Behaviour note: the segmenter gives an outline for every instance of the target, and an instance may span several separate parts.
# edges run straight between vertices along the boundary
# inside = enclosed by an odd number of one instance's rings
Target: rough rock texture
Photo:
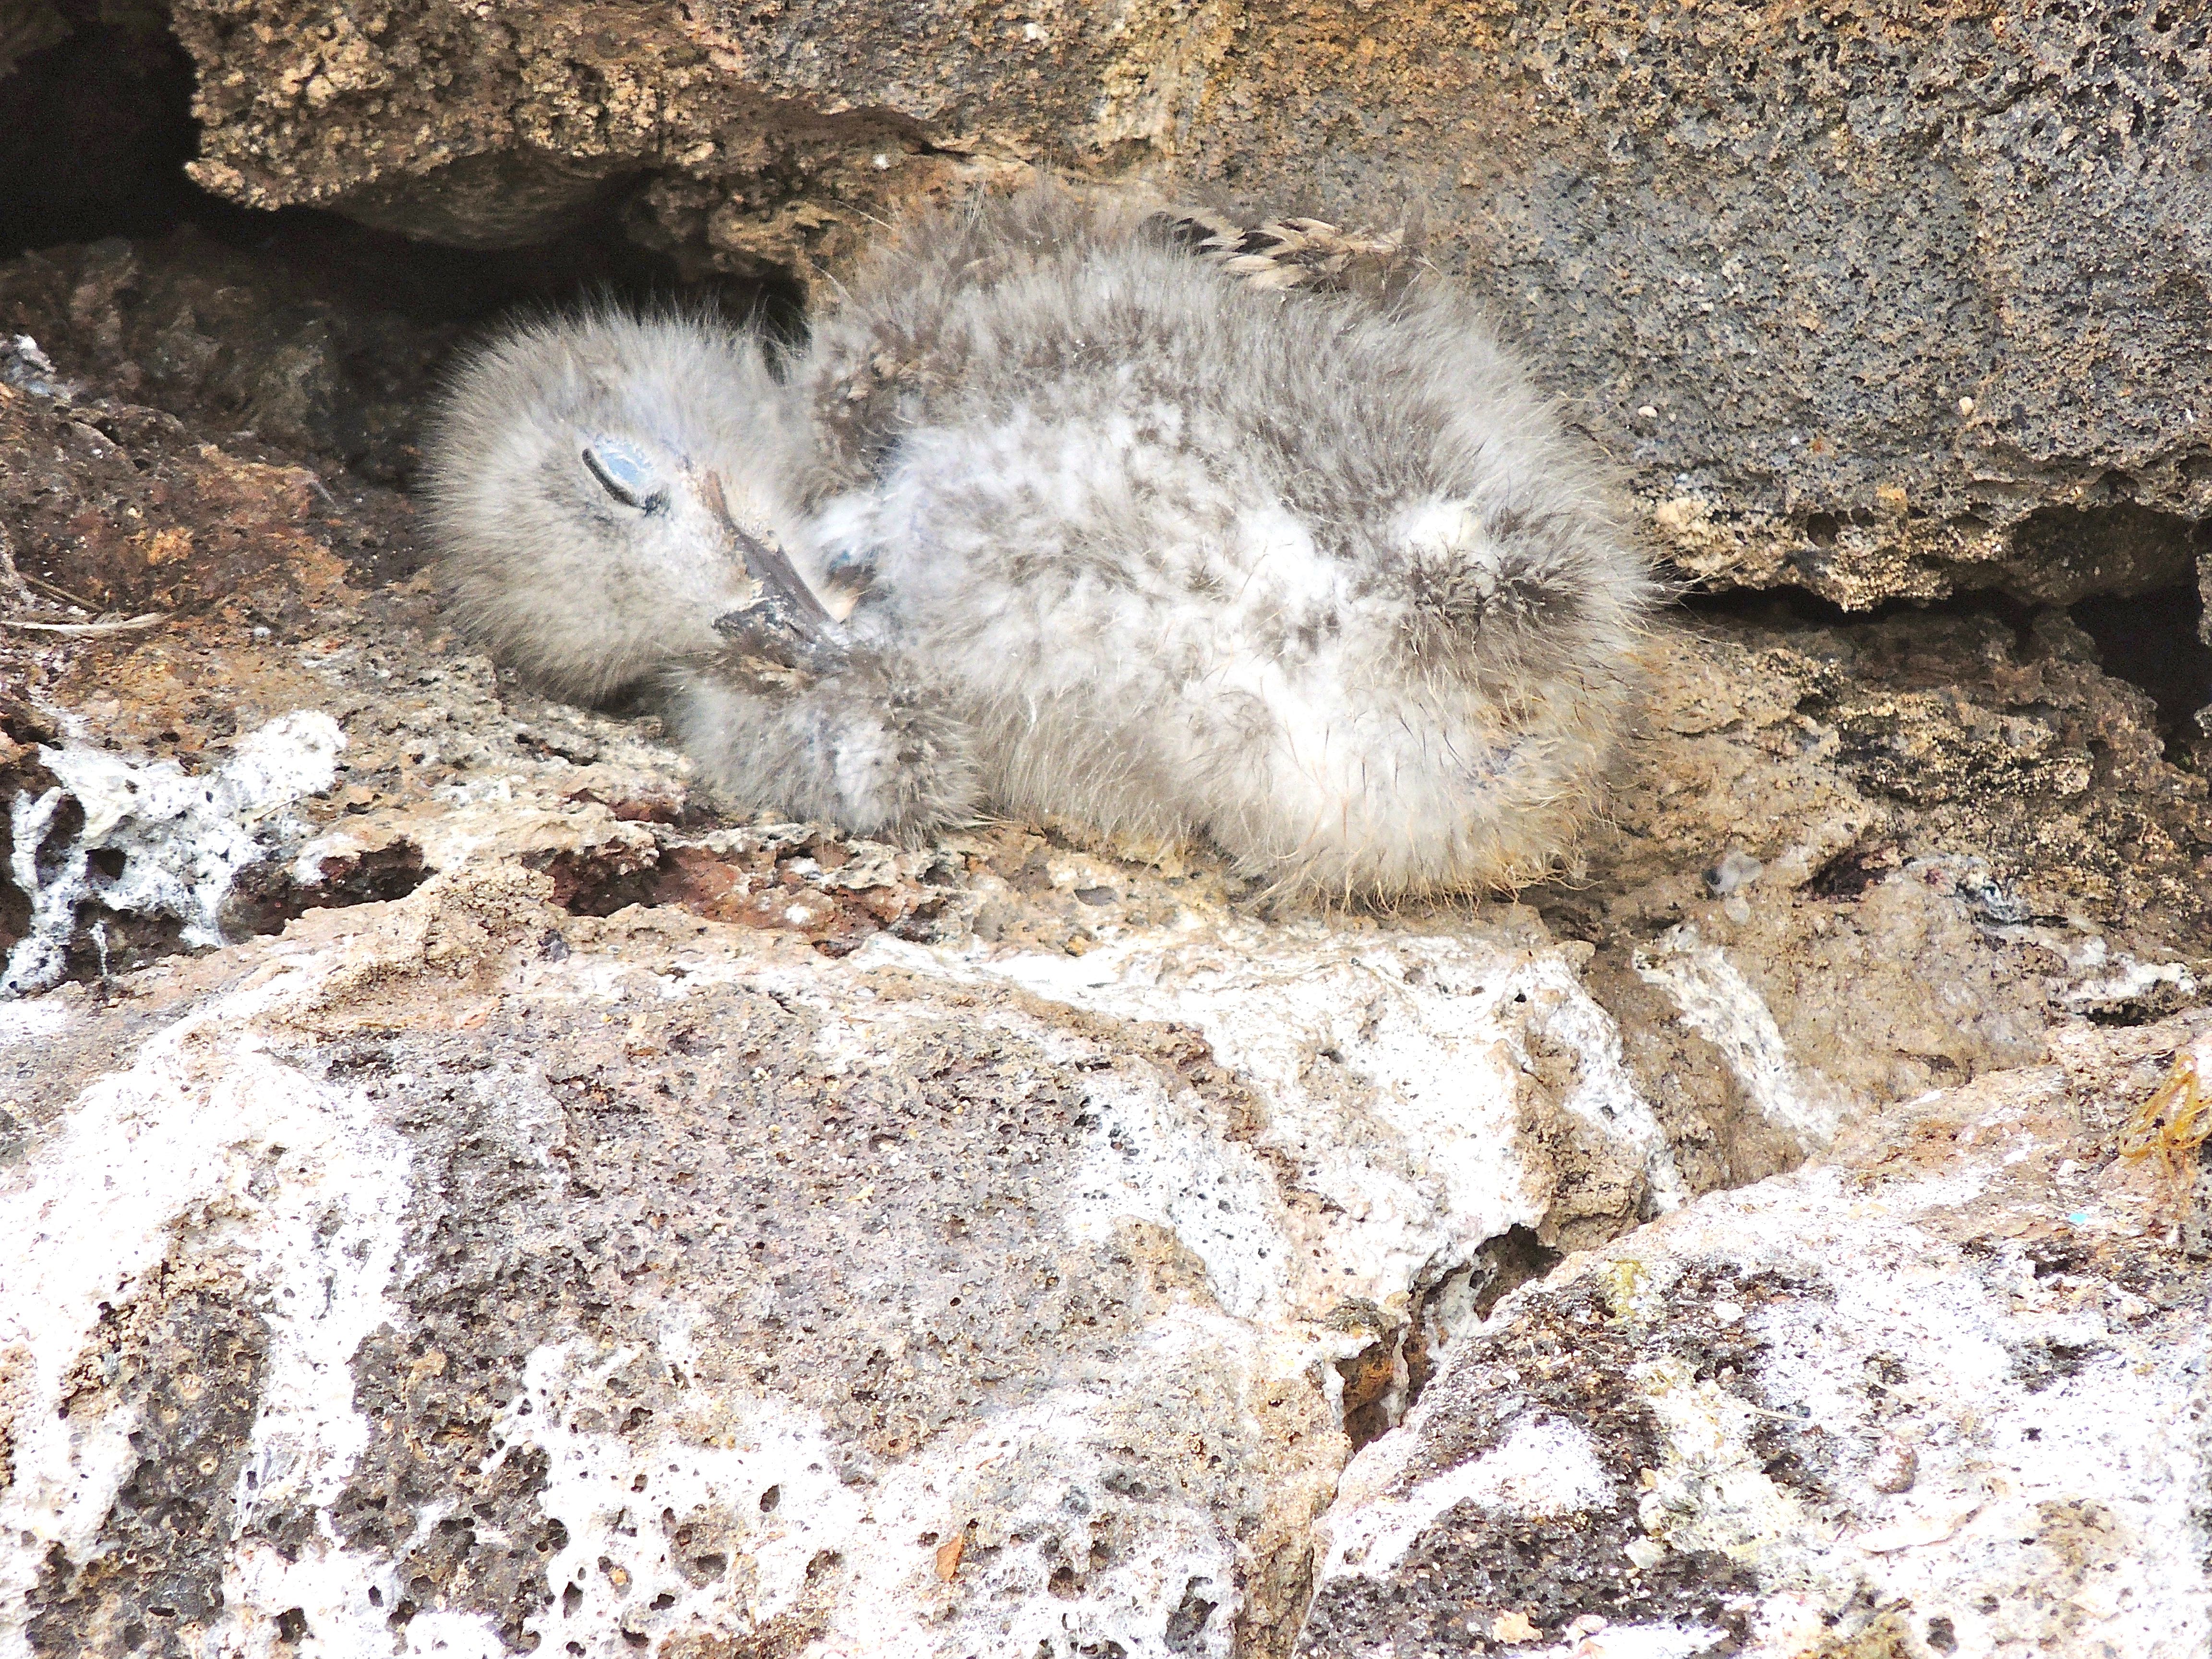
[[[1062,825],[1003,825],[908,849],[723,815],[649,720],[544,702],[449,646],[418,567],[412,507],[388,485],[410,382],[447,328],[359,310],[186,240],[52,250],[0,271],[1,793],[6,799],[0,1030],[0,1653],[1231,1655],[1313,1651],[1850,1654],[2195,1654],[2208,1634],[2198,1149],[2183,1066],[2212,961],[2212,840],[2203,775],[2160,755],[2152,708],[2058,611],[1810,623],[1785,612],[1680,618],[1653,635],[1645,733],[1572,871],[1514,902],[1336,915],[1269,910],[1200,849],[1095,847]]]
[[[2186,584],[2201,551],[2191,526],[2212,508],[2212,367],[2203,349],[2212,281],[2212,27],[2201,8],[2156,0],[2095,5],[1860,0],[1833,5],[1443,4],[1347,0],[1291,9],[1207,3],[981,9],[945,1],[863,12],[823,4],[601,7],[557,0],[332,5],[319,0],[179,0],[174,25],[199,65],[204,185],[247,204],[316,203],[417,235],[485,246],[533,241],[611,200],[640,239],[725,269],[834,271],[900,204],[1042,165],[1362,223],[1420,216],[1431,258],[1473,280],[1632,476],[1661,545],[1707,583],[1805,587],[1849,607],[1987,586],[2045,602]]]
[[[379,482],[395,482],[410,466],[419,409],[432,391],[436,358],[459,329],[425,329],[377,308],[337,303],[312,285],[187,229],[161,243],[136,244],[121,238],[40,251],[0,269],[0,317],[45,324],[40,346],[136,402],[189,410],[217,432],[333,457]]]
[[[1188,1028],[1103,1019],[906,952],[835,957],[660,910],[579,920],[545,902],[551,882],[508,869],[436,880],[377,910],[321,911],[273,941],[143,977],[123,993],[146,1035],[122,1054],[78,1056],[8,1175],[3,1619],[33,1651],[388,1650],[912,1653],[1284,1652],[1320,1562],[1304,1651],[1478,1651],[1556,1635],[1577,1617],[1686,1627],[1686,1654],[1733,1632],[1773,1652],[1870,1652],[1948,1627],[1966,1650],[2186,1655],[2205,1637],[2203,1270],[2165,1243],[2152,1174],[2110,1162],[2112,1131],[2201,1021],[2073,1042],[2064,1060],[1921,1101],[1878,1152],[1699,1203],[1516,1296],[1452,1349],[1407,1429],[1372,1443],[1316,1538],[1376,1331],[1402,1319],[1415,1232],[1389,1196],[1410,1194],[1480,1231],[1547,1188],[1492,1125],[1423,1142],[1362,1111],[1393,1091],[1338,1085],[1330,1113],[1304,1116],[1261,1055],[1226,1072]],[[9,1043],[59,1054],[115,1013],[83,994],[19,1006]],[[1425,1311],[1434,1336],[1468,1319],[1464,1291]],[[1515,1091],[1483,1079],[1461,1102],[1507,1107]]]
[[[1820,1165],[1694,1205],[1515,1294],[1451,1356],[1401,1430],[1370,1446],[1347,1468],[1323,1528],[1328,1547],[1297,1651],[1311,1656],[1498,1652],[1534,1644],[1579,1658],[1735,1650],[1859,1657],[1935,1653],[2191,1655],[2212,1640],[2212,1374],[2203,1328],[2212,1270],[2177,1247],[2176,1193],[2154,1164],[2114,1157],[2118,1132],[2170,1067],[2212,1065],[2203,1015],[2136,1030],[2069,1036],[2045,1063],[1923,1097]]]

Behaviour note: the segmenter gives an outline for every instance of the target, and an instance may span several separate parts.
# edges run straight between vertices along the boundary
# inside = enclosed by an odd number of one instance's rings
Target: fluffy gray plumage
[[[737,640],[715,626],[723,617],[783,618],[787,632],[802,625],[815,590],[782,560],[783,540],[800,520],[794,489],[811,453],[804,409],[770,373],[759,340],[696,319],[602,312],[510,329],[465,363],[432,429],[428,514],[453,614],[465,631],[550,693],[589,702],[646,684],[671,700],[680,731],[734,796],[873,834],[906,834],[972,812],[978,785],[957,719],[899,682],[887,660],[861,650],[809,668],[787,662],[789,639]]]
[[[765,489],[805,452],[797,443],[773,459],[765,452],[799,428],[755,339],[694,321],[600,313],[515,327],[477,355],[459,378],[432,431],[429,516],[457,617],[548,691],[583,701],[599,700],[678,660],[717,649],[714,618],[745,603],[751,592],[739,548],[703,498],[701,482],[720,457],[761,457],[745,475]],[[771,503],[740,503],[757,535]]]
[[[1042,191],[983,210],[915,222],[875,258],[780,376],[751,338],[691,323],[600,316],[512,332],[465,369],[437,434],[431,499],[459,618],[551,691],[587,698],[643,678],[659,685],[680,739],[729,794],[750,805],[827,817],[860,833],[913,835],[987,811],[1065,817],[1143,837],[1208,836],[1246,871],[1295,890],[1376,896],[1512,886],[1547,870],[1589,811],[1632,690],[1626,664],[1651,592],[1589,447],[1570,437],[1466,299],[1439,286],[1397,287],[1387,298],[1270,289],[1191,254],[1164,221]]]

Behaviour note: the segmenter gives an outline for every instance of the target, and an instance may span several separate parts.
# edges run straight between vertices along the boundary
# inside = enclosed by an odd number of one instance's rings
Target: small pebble
[[[1493,1640],[1508,1644],[1522,1644],[1538,1639],[1541,1632],[1525,1614],[1517,1610],[1510,1610],[1498,1615],[1492,1622],[1490,1633]]]
[[[1755,881],[1764,872],[1763,862],[1738,849],[1730,851],[1705,873],[1705,879],[1709,890],[1717,897],[1725,897]]]
[[[1869,1466],[1869,1481],[1875,1491],[1891,1494],[1900,1493],[1911,1488],[1917,1479],[1917,1451],[1910,1445],[1889,1443],[1878,1451]]]

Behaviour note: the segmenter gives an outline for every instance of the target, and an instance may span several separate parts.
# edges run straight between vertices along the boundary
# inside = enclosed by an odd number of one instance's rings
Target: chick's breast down
[[[818,557],[873,568],[876,584],[854,622],[907,646],[973,726],[985,793],[1009,811],[1054,813],[1137,834],[1206,833],[1247,870],[1290,886],[1344,895],[1478,889],[1527,880],[1547,867],[1588,810],[1631,690],[1626,662],[1650,596],[1646,571],[1607,510],[1603,477],[1462,297],[1437,289],[1401,296],[1385,310],[1350,297],[1261,292],[1146,236],[1135,221],[1043,192],[976,216],[921,224],[879,258],[817,334],[794,384],[811,408],[819,452],[804,489]]]
[[[1631,691],[1626,662],[1650,596],[1646,572],[1607,509],[1603,477],[1460,296],[1418,289],[1381,305],[1347,296],[1263,291],[1168,245],[1133,214],[1047,191],[911,226],[868,267],[781,379],[750,341],[692,326],[599,319],[510,336],[465,373],[442,429],[433,504],[463,621],[554,691],[589,697],[653,672],[684,743],[734,799],[908,836],[985,810],[1054,815],[1139,836],[1207,835],[1250,873],[1319,894],[1382,896],[1510,885],[1542,872],[1586,815]],[[818,591],[862,589],[857,606],[793,677],[717,648],[716,617],[745,603],[744,546],[774,548]]]

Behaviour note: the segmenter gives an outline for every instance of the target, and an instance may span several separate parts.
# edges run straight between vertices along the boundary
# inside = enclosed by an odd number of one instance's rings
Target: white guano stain
[[[525,1384],[496,1426],[495,1460],[534,1447],[548,1459],[540,1508],[565,1528],[568,1540],[549,1564],[550,1601],[526,1626],[550,1650],[614,1654],[629,1644],[757,1638],[781,1619],[804,1613],[819,1627],[805,1650],[814,1659],[1029,1659],[1039,1651],[1121,1650],[1134,1659],[1227,1659],[1237,1606],[1236,1541],[1201,1498],[1168,1488],[1147,1498],[1115,1486],[1105,1449],[1129,1437],[1131,1405],[1109,1377],[1070,1382],[878,1473],[858,1474],[813,1413],[783,1400],[682,1393],[696,1421],[644,1435],[617,1432],[624,1396],[606,1384],[640,1355],[629,1347],[591,1355],[574,1342],[538,1347],[525,1363]],[[1263,1387],[1289,1358],[1282,1345],[1237,1322],[1184,1307],[1154,1322],[1133,1362],[1169,1378],[1194,1368],[1249,1392]],[[1142,1542],[1102,1567],[1090,1558],[1090,1526],[1135,1508],[1142,1522],[1119,1534]],[[1193,1597],[1212,1606],[1194,1629],[1170,1628]],[[1070,1560],[1085,1565],[1079,1586],[1055,1588],[1054,1571]],[[939,1552],[957,1537],[962,1547],[941,1566]]]
[[[1619,1024],[1589,994],[1567,963],[1557,956],[1534,958],[1519,974],[1517,981],[1540,1000],[1540,1017],[1551,1036],[1577,1054],[1580,1077],[1561,1106],[1609,1138],[1640,1153],[1656,1210],[1662,1213],[1679,1208],[1691,1195],[1656,1109],[1637,1085],[1627,1066]]]
[[[2057,982],[2060,999],[2076,1011],[2112,1008],[2165,994],[2179,1003],[2196,996],[2199,984],[2185,963],[2147,963],[2124,951],[2106,957],[2102,939],[2092,941],[2098,948],[2084,967],[2106,969],[2105,972],[2085,971],[2075,981]]]
[[[1683,1022],[1712,1043],[1766,1121],[1793,1135],[1808,1151],[1826,1146],[1836,1135],[1840,1112],[1818,1079],[1808,1078],[1790,1056],[1772,1013],[1761,996],[1718,947],[1701,944],[1694,927],[1680,924],[1668,930],[1652,948],[1635,951],[1632,967],[1642,980],[1666,992],[1680,1008]]]
[[[2202,1343],[2146,1341],[2134,1327],[2148,1304],[2041,1278],[2022,1249],[1961,1250],[1957,1212],[1983,1184],[1947,1171],[1884,1187],[1878,1208],[1848,1173],[1816,1168],[1735,1193],[1708,1195],[1628,1257],[1655,1291],[1686,1267],[1727,1261],[1802,1286],[1741,1316],[1758,1354],[1741,1382],[1699,1381],[1682,1359],[1662,1357],[1632,1369],[1633,1389],[1656,1417],[1662,1443],[1638,1514],[1652,1554],[1715,1550],[1751,1568],[1769,1591],[1759,1613],[1759,1651],[1790,1652],[1824,1632],[1821,1611],[1899,1603],[1950,1621],[1960,1653],[2112,1651],[2150,1659],[2195,1659],[2212,1644],[2212,1578],[2203,1500],[2212,1486],[2212,1373]],[[1818,1460],[1827,1491],[1817,1511],[1766,1473],[1777,1440]],[[1891,1480],[1901,1448],[1913,1452],[1910,1481]],[[2058,1375],[2048,1358],[2056,1351],[2075,1370]]]
[[[545,1564],[550,1599],[528,1626],[556,1650],[576,1642],[589,1654],[619,1651],[624,1633],[741,1636],[758,1630],[792,1607],[805,1588],[809,1565],[817,1555],[848,1547],[865,1506],[836,1476],[840,1456],[820,1425],[796,1408],[769,1399],[725,1403],[717,1443],[666,1432],[640,1439],[620,1434],[622,1401],[605,1392],[608,1379],[639,1357],[633,1347],[592,1356],[577,1342],[538,1346],[524,1361],[522,1386],[495,1425],[492,1468],[527,1446],[542,1449],[548,1462],[538,1506],[566,1530],[568,1542]],[[734,1560],[743,1570],[726,1577],[723,1568]]]
[[[1385,1302],[1462,1267],[1486,1240],[1540,1219],[1548,1200],[1522,1160],[1519,1142],[1524,1030],[1539,1029],[1574,1053],[1579,1081],[1561,1106],[1637,1156],[1648,1173],[1658,1206],[1673,1208],[1686,1189],[1655,1113],[1628,1078],[1616,1025],[1581,986],[1564,954],[1459,937],[1344,935],[1326,927],[1264,928],[1232,924],[1217,930],[1152,933],[1103,945],[1081,957],[921,946],[878,936],[853,961],[968,981],[1009,982],[1042,997],[1110,1017],[1191,1025],[1267,1105],[1259,1142],[1297,1165],[1300,1184],[1328,1200],[1327,1222],[1299,1231],[1277,1203],[1267,1217],[1290,1255],[1279,1295],[1310,1317],[1346,1296]],[[1261,1219],[1260,1206],[1242,1203],[1250,1182],[1206,1133],[1182,1123],[1200,1109],[1177,1103],[1172,1115],[1124,1114],[1119,1185],[1135,1215],[1184,1228],[1167,1210],[1171,1188],[1207,1187],[1228,1203],[1184,1240],[1212,1265],[1230,1255],[1208,1239],[1225,1213]],[[1225,1306],[1255,1306],[1246,1287],[1271,1275],[1216,1281]],[[1260,1243],[1245,1243],[1236,1265],[1248,1275]],[[1160,1173],[1161,1183],[1135,1178],[1146,1167]]]
[[[252,1539],[234,1541],[225,1571],[223,1616],[207,1634],[211,1651],[242,1655],[273,1651],[279,1613],[302,1607],[314,1634],[301,1653],[389,1651],[393,1637],[366,1595],[371,1584],[389,1586],[393,1566],[343,1549],[326,1513],[371,1434],[352,1400],[351,1357],[363,1338],[396,1314],[387,1299],[410,1180],[407,1146],[358,1093],[323,1085],[266,1053],[248,1024],[293,1003],[323,977],[312,961],[211,1001],[148,1041],[125,1068],[94,1082],[0,1192],[0,1351],[21,1356],[14,1484],[0,1496],[0,1530],[12,1543],[0,1556],[0,1656],[27,1655],[27,1598],[50,1549],[85,1562],[137,1455],[129,1437],[139,1425],[127,1411],[59,1413],[71,1372],[106,1306],[127,1306],[150,1271],[173,1251],[240,1262],[270,1339],[262,1389],[235,1498],[235,1528],[264,1514],[305,1510],[317,1517],[322,1535],[289,1559]]]
[[[1090,1084],[1085,1105],[1091,1122],[1079,1163],[1067,1188],[1066,1222],[1073,1237],[1091,1243],[1109,1240],[1117,1222],[1130,1218],[1164,1225],[1206,1265],[1209,1287],[1225,1311],[1242,1318],[1281,1317],[1286,1311],[1294,1249],[1273,1178],[1251,1151],[1229,1143],[1202,1115],[1179,1106],[1159,1088],[1105,1076]]]
[[[83,1349],[105,1303],[126,1304],[135,1282],[166,1254],[170,1222],[221,1186],[233,1127],[204,1111],[193,1037],[265,1005],[277,994],[273,986],[221,999],[152,1039],[127,1071],[100,1079],[84,1093],[60,1133],[35,1152],[0,1192],[0,1344],[17,1368],[14,1483],[0,1495],[0,1534],[13,1541],[0,1555],[0,1653],[28,1654],[26,1600],[44,1557],[57,1546],[70,1563],[84,1562],[133,1457],[127,1413],[60,1415],[70,1369]]]
[[[1644,1625],[1608,1625],[1575,1641],[1530,1652],[1527,1659],[1692,1659],[1712,1652],[1731,1639],[1727,1630],[1692,1623],[1670,1621]]]
[[[1379,1498],[1333,1515],[1322,1525],[1327,1550],[1320,1576],[1322,1583],[1348,1576],[1379,1577],[1390,1572],[1417,1538],[1462,1504],[1508,1515],[1554,1517],[1583,1511],[1606,1500],[1614,1484],[1599,1462],[1596,1445],[1586,1431],[1557,1418],[1517,1423],[1500,1443],[1479,1456],[1420,1481],[1401,1497]]]
[[[286,809],[331,787],[346,739],[331,715],[305,709],[281,716],[244,737],[219,764],[203,775],[188,775],[173,760],[129,757],[77,742],[40,748],[40,762],[58,782],[37,795],[20,790],[11,804],[10,878],[32,902],[28,929],[9,953],[0,994],[45,990],[62,978],[80,904],[93,898],[115,912],[171,916],[181,921],[186,946],[222,945],[219,911],[240,872],[269,856],[283,839],[306,833]],[[47,845],[66,802],[74,802],[84,816],[82,827],[60,848]],[[97,872],[91,857],[99,851],[121,854],[124,867],[112,877]]]

